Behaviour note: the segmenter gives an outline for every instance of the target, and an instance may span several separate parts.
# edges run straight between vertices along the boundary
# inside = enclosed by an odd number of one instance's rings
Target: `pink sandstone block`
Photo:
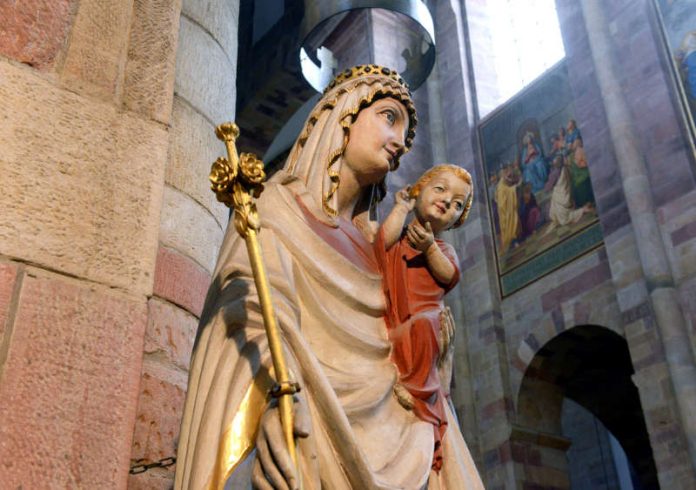
[[[42,69],[50,67],[58,55],[67,38],[72,20],[71,11],[78,0],[23,0],[11,2],[0,2],[0,54],[20,62]]]
[[[550,290],[542,295],[542,305],[543,311],[549,311],[561,303],[581,294],[590,289],[610,279],[611,279],[611,272],[607,263],[603,262],[596,266],[582,272],[573,278]]]
[[[504,464],[512,461],[511,441],[505,441],[500,445],[498,449],[500,464]]]
[[[494,418],[511,411],[513,409],[511,401],[507,398],[501,398],[484,406],[481,411],[481,419],[488,421]]]
[[[155,272],[154,291],[155,295],[168,300],[184,308],[198,317],[200,317],[207,291],[211,281],[210,274],[193,260],[173,249],[160,246],[158,252]]]
[[[671,233],[671,238],[673,246],[678,246],[696,237],[696,222],[692,222],[683,226]]]
[[[161,376],[161,370],[157,373],[150,373],[147,363],[142,377],[141,388],[138,410],[133,438],[132,459],[137,460],[144,459],[149,463],[176,455],[176,450],[184,401],[185,390]],[[174,466],[163,469],[173,476]]]
[[[513,462],[525,464],[526,460],[526,455],[528,448],[528,444],[514,441],[511,444],[511,458]]]
[[[18,266],[13,263],[10,262],[6,263],[0,263],[0,342],[4,334],[8,315],[10,314],[11,300],[18,272]]]
[[[144,353],[149,354],[156,354],[163,355],[167,361],[179,368],[188,371],[192,349],[198,323],[197,318],[179,307],[167,302],[154,298],[149,300],[148,305],[149,318],[145,338]]]
[[[171,490],[173,487],[173,471],[166,472],[169,468],[163,469],[151,469],[144,473],[132,475],[129,476],[128,483],[128,490]]]
[[[145,301],[102,287],[34,270],[24,277],[18,303],[16,317],[0,389],[0,488],[126,488],[130,451],[140,378],[143,338],[146,322],[146,306]]]

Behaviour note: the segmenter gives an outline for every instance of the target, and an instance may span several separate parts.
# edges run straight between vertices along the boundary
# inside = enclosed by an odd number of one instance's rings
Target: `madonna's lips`
[[[390,156],[389,160],[391,165],[392,164],[396,161],[397,156],[397,152],[389,149],[387,148],[385,148],[385,149]]]

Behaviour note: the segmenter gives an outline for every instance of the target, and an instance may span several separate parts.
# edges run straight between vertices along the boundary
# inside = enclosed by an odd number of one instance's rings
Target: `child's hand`
[[[410,187],[406,187],[395,193],[394,200],[396,205],[402,205],[406,207],[409,211],[413,210],[415,203],[415,199],[411,198],[409,194]]]
[[[432,231],[430,223],[426,221],[425,228],[421,227],[419,224],[415,223],[410,224],[407,229],[407,237],[411,245],[418,250],[425,253],[429,247],[434,243],[434,235]]]

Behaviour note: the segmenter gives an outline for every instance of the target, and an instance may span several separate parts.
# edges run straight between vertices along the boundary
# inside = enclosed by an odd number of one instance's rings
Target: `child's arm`
[[[447,285],[452,281],[456,272],[454,266],[436,243],[434,243],[425,251],[426,260],[428,268],[433,276],[441,283]]]
[[[435,241],[430,223],[426,223],[426,228],[414,224],[410,225],[407,232],[409,240],[414,247],[424,253],[429,271],[438,282],[447,285],[452,281],[456,273],[456,269],[450,260],[443,252]]]
[[[383,223],[382,226],[386,250],[399,240],[407,215],[413,208],[415,200],[409,198],[407,189],[402,189],[395,194],[395,205]]]

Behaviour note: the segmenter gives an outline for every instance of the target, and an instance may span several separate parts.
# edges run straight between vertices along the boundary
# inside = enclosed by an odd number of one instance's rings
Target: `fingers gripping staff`
[[[293,405],[293,395],[300,390],[299,384],[290,380],[271,299],[270,289],[258,239],[260,224],[254,198],[258,198],[263,189],[265,174],[262,163],[254,154],[244,153],[238,155],[235,142],[240,130],[235,123],[224,123],[216,128],[216,136],[225,143],[229,159],[221,157],[213,164],[210,175],[211,189],[215,192],[217,199],[233,209],[235,228],[245,240],[262,311],[264,324],[276,377],[276,383],[270,393],[278,402],[280,410],[280,420],[286,444],[294,466],[297,471],[298,461],[294,438]]]

